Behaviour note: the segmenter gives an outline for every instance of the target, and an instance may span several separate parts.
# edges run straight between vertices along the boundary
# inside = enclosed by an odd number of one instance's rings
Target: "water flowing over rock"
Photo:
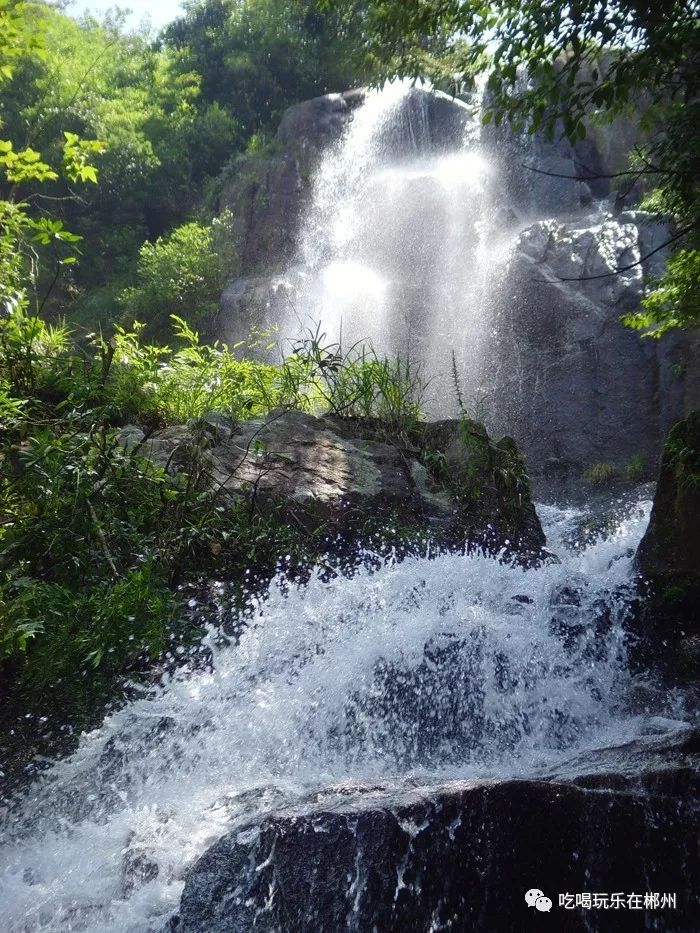
[[[265,589],[251,587],[241,608],[241,581],[212,583],[211,623],[199,654],[109,714],[70,757],[47,768],[31,787],[0,807],[0,925],[4,933],[340,933],[519,932],[544,925],[563,931],[655,930],[694,933],[698,917],[700,746],[696,679],[672,677],[640,649],[638,548],[652,503],[628,499],[603,518],[580,509],[533,505],[519,446],[508,436],[495,443],[478,420],[444,418],[398,433],[368,422],[280,411],[241,425],[219,415],[149,433],[128,425],[119,440],[174,473],[186,471],[195,455],[203,476],[221,492],[220,508],[259,508],[269,519],[355,538],[354,559],[334,560],[333,550],[298,579],[286,563]],[[279,326],[283,348],[314,317],[343,346],[370,337],[378,351],[418,357],[433,377],[434,417],[461,407],[508,426],[539,471],[574,471],[592,460],[655,454],[662,433],[700,386],[688,368],[689,337],[647,345],[619,325],[619,313],[637,308],[644,284],[638,261],[662,242],[664,229],[593,177],[617,165],[627,144],[601,132],[576,147],[481,130],[473,105],[418,88],[393,85],[380,92],[328,95],[289,110],[268,159],[240,162],[222,200],[234,210],[243,275],[226,289],[216,329],[226,340],[243,336],[251,324]],[[685,451],[698,448],[696,416],[671,436],[650,531],[639,554],[643,573],[695,572],[697,487],[681,483],[698,472]],[[374,543],[390,521],[420,529],[413,551],[381,556]],[[565,179],[524,184],[520,156]],[[686,553],[665,518],[671,512],[694,545]],[[544,913],[524,901],[532,888],[542,890]],[[576,895],[608,898],[607,908],[575,902]],[[661,250],[646,271],[661,269]]]
[[[627,156],[640,134],[632,118],[607,126],[590,125],[588,137],[579,143],[517,135],[507,127],[480,126],[478,94],[465,103],[419,87],[392,84],[379,93],[355,92],[315,99],[292,109],[281,124],[276,155],[257,166],[256,202],[241,212],[237,200],[248,184],[243,170],[233,179],[225,202],[246,219],[241,236],[242,275],[224,291],[214,333],[228,340],[242,339],[251,323],[279,327],[282,350],[310,323],[319,321],[331,340],[370,340],[379,352],[406,355],[422,361],[432,380],[431,416],[455,415],[458,400],[451,369],[453,354],[463,399],[497,432],[513,434],[535,475],[580,475],[589,464],[603,460],[621,468],[634,455],[654,464],[672,421],[700,404],[697,337],[676,334],[652,344],[622,326],[620,315],[638,309],[647,278],[663,270],[665,226],[630,207],[638,193],[614,189],[610,175],[625,169]],[[282,167],[293,165],[294,183],[288,186]]]
[[[634,264],[664,243],[669,229],[641,211],[625,211],[615,216],[604,212],[586,215],[575,221],[540,221],[521,232],[500,287],[502,302],[495,315],[495,337],[488,350],[492,364],[494,423],[502,431],[504,424],[517,425],[517,436],[527,457],[551,478],[602,461],[621,467],[635,454],[654,464],[668,429],[678,415],[694,401],[683,373],[692,361],[691,345],[684,334],[674,334],[661,341],[646,341],[620,323],[619,316],[637,309],[644,291],[644,276],[662,273],[665,254],[659,252],[643,267]],[[610,271],[631,265],[625,273],[609,276]]]
[[[666,894],[685,890],[688,878],[700,874],[700,809],[695,798],[700,782],[700,734],[692,731],[670,744],[676,761],[685,758],[687,771],[642,771],[630,777],[618,776],[615,788],[607,787],[605,775],[581,776],[576,782],[546,781],[455,782],[427,793],[419,786],[400,795],[371,788],[360,800],[352,790],[284,812],[223,837],[199,860],[187,877],[178,920],[169,928],[180,933],[274,933],[311,933],[341,930],[404,933],[423,931],[521,931],[532,926],[535,910],[525,902],[525,893],[536,886],[550,896],[556,929],[609,932],[611,909],[574,907],[576,892],[608,892],[604,900],[611,904],[611,878],[618,898],[614,930],[692,930],[700,906],[695,892],[653,912],[642,909],[647,890],[661,886]],[[558,895],[571,892],[568,911],[559,905]]]
[[[21,799],[8,802],[1,814],[0,891],[3,933],[153,933],[164,929],[299,932],[312,928],[396,931],[523,929],[523,893],[534,886],[550,894],[556,929],[604,929],[609,912],[565,914],[555,896],[566,891],[677,891],[677,913],[639,912],[645,929],[691,930],[685,919],[697,887],[697,743],[685,694],[630,667],[626,622],[634,581],[633,555],[648,518],[648,503],[642,503],[586,548],[565,545],[583,518],[579,511],[541,508],[549,545],[560,559],[525,568],[472,551],[413,556],[333,576],[324,565],[304,583],[280,575],[242,614],[232,613],[225,589],[220,592],[220,616],[207,641],[212,663],[176,673],[107,718],[68,760],[56,763]],[[250,894],[250,903],[237,903],[239,889]]]

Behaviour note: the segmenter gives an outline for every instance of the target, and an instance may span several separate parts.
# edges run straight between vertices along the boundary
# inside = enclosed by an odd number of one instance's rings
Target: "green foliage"
[[[281,375],[282,395],[296,407],[307,408],[320,407],[339,417],[369,420],[375,419],[392,428],[400,430],[411,426],[421,418],[421,408],[428,386],[420,368],[408,359],[379,357],[371,347],[355,345],[345,352],[339,343],[326,344],[326,335],[320,331],[320,324],[295,346],[292,355],[285,361]]]
[[[693,438],[698,436],[697,424],[700,420],[700,413],[692,412],[687,419],[675,424],[669,433],[662,456],[663,464],[670,467],[674,470],[679,487],[688,490],[700,490],[700,448],[693,442]]]
[[[175,601],[167,585],[176,565],[180,548],[186,549],[180,518],[188,494],[186,486],[146,459],[124,449],[114,431],[75,414],[37,430],[11,451],[5,450],[0,480],[0,571],[0,654],[11,660],[19,672],[21,687],[34,706],[60,694],[67,714],[82,712],[87,696],[102,699],[115,686],[114,677],[127,671],[140,658],[154,657],[164,648],[175,614]]]
[[[422,448],[420,458],[422,463],[433,477],[440,482],[445,482],[448,477],[446,454],[440,450],[427,447]]]
[[[173,54],[154,48],[148,35],[122,34],[114,21],[101,25],[89,19],[79,23],[42,3],[27,6],[28,21],[43,37],[43,56],[20,55],[13,76],[0,91],[0,116],[17,153],[33,149],[48,153],[47,163],[62,163],[61,177],[51,179],[51,211],[91,244],[66,281],[67,288],[53,297],[63,305],[82,288],[100,286],[133,267],[140,243],[148,236],[155,238],[192,211],[200,186],[209,175],[215,175],[240,140],[233,119],[218,104],[199,105],[199,76],[177,70]],[[94,182],[93,191],[77,200],[72,194],[75,181]],[[100,174],[97,178],[92,162],[99,153]]]
[[[88,675],[91,693],[107,694],[115,676],[128,670],[141,658],[156,658],[168,642],[169,627],[174,621],[176,606],[172,593],[150,564],[129,572],[122,580],[78,591],[64,584],[20,577],[0,588],[0,657],[26,653],[31,649],[31,661],[25,668],[25,685],[36,695],[47,699],[51,695],[55,696],[58,684],[79,680]]]
[[[640,454],[635,454],[628,460],[623,469],[623,474],[626,480],[631,483],[638,483],[643,481],[646,477],[648,473],[648,469],[644,457]]]
[[[41,35],[33,27],[27,14],[31,5],[23,0],[0,0],[0,84],[12,78],[19,61],[30,55],[40,55],[45,53]]]
[[[256,132],[249,138],[246,146],[245,155],[247,158],[260,159],[268,158],[273,155],[279,150],[280,146],[274,139],[270,139],[264,132]]]
[[[215,410],[236,420],[264,416],[279,407],[317,408],[344,417],[387,418],[389,427],[407,427],[419,417],[417,394],[423,385],[407,363],[385,360],[357,347],[343,355],[338,347],[326,347],[319,331],[278,366],[244,357],[250,346],[205,345],[183,319],[174,317],[176,348],[145,343],[143,325],[119,329],[109,341],[98,335],[77,342],[66,325],[50,325],[21,306],[0,320],[0,415],[4,435],[0,448],[0,663],[13,670],[26,703],[36,709],[57,696],[64,711],[82,722],[117,689],[124,674],[136,675],[174,639],[193,638],[173,593],[176,583],[197,570],[241,575],[248,566],[272,570],[280,552],[303,560],[322,547],[323,519],[315,531],[296,528],[255,507],[255,491],[234,503],[213,479],[206,451],[214,436],[205,416]],[[164,424],[186,424],[165,452],[151,451],[151,429]],[[145,433],[125,432],[118,426],[128,419],[144,425]],[[269,340],[269,335],[255,334],[254,343]]]
[[[215,314],[221,292],[232,271],[233,259],[231,248],[230,215],[224,215],[208,225],[192,222],[176,228],[167,236],[143,244],[139,252],[137,272],[138,284],[124,291],[121,297],[121,304],[130,319],[144,320],[156,328],[166,323],[171,315],[176,315],[193,324]]]
[[[5,197],[0,200],[0,314],[9,314],[25,306],[28,285],[33,285],[37,309],[41,310],[62,269],[76,262],[80,236],[68,231],[59,218],[48,216],[41,203],[47,196],[43,188],[64,176],[72,182],[97,181],[97,170],[90,160],[104,151],[103,144],[97,140],[82,139],[76,134],[65,133],[61,152],[61,171],[57,171],[32,145],[16,146],[12,139],[0,139],[0,178],[3,183]],[[0,126],[5,134],[5,102],[9,87],[16,78],[15,72],[22,66],[32,67],[47,56],[44,23],[36,5],[0,0],[0,22],[6,30],[0,37],[0,89],[3,106],[0,110]],[[38,292],[40,263],[47,255],[55,271],[51,285],[40,302]]]
[[[700,315],[700,249],[680,249],[669,257],[667,268],[663,276],[652,290],[643,298],[641,310],[624,316],[623,322],[634,329],[642,331],[644,335],[659,338],[671,328],[695,326]]]
[[[353,24],[333,12],[322,12],[313,0],[195,0],[187,5],[185,15],[168,26],[163,35],[165,46],[176,51],[181,72],[201,75],[202,101],[219,103],[235,121],[246,139],[260,132],[273,132],[287,107],[302,100],[362,83],[366,66],[357,31]]]
[[[596,462],[587,467],[582,474],[584,479],[594,486],[602,486],[607,485],[614,481],[617,477],[618,473],[616,469],[612,464],[604,462]]]
[[[174,334],[181,346],[177,350],[142,343],[143,325],[137,323],[130,331],[119,327],[111,343],[114,353],[112,370],[104,388],[110,409],[124,417],[128,416],[154,423],[183,423],[203,416],[210,411],[221,412],[239,421],[265,414],[284,401],[280,374],[277,368],[267,363],[238,355],[222,343],[202,344],[198,335],[182,319],[174,317]]]
[[[29,410],[39,396],[50,393],[67,369],[70,332],[64,324],[48,324],[39,318],[28,314],[24,306],[20,306],[12,313],[7,315],[0,324],[0,370],[5,384],[16,402],[20,402]]]

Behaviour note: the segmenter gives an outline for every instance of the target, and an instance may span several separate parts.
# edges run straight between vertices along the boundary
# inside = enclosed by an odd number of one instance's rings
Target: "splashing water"
[[[56,764],[3,819],[4,844],[0,857],[0,898],[4,931],[111,931],[121,933],[160,929],[177,906],[186,869],[198,855],[234,822],[339,784],[360,793],[362,784],[552,773],[567,758],[675,726],[668,704],[639,714],[631,704],[634,680],[625,663],[624,590],[632,575],[632,554],[648,518],[648,503],[621,523],[614,534],[584,550],[567,550],[563,543],[579,512],[543,509],[550,542],[561,561],[527,571],[483,556],[452,553],[410,559],[327,581],[319,572],[304,586],[279,578],[264,599],[257,598],[237,644],[222,644],[218,632],[210,632],[213,669],[174,676],[161,687],[107,718],[70,759]]]

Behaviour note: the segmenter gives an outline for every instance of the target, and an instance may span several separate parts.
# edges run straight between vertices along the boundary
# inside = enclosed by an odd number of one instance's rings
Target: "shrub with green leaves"
[[[627,314],[622,319],[626,325],[643,332],[644,336],[659,338],[672,328],[696,326],[700,308],[700,249],[680,249],[669,257],[664,275],[652,283],[652,289],[643,297],[641,310]]]
[[[195,506],[197,493],[182,478],[172,477],[149,460],[123,448],[115,430],[75,417],[38,428],[9,455],[6,450],[0,477],[0,658],[12,659],[21,688],[36,706],[60,682],[66,713],[83,710],[87,695],[104,697],[117,674],[123,674],[140,657],[154,658],[164,649],[176,609],[169,585],[183,555],[193,544],[184,515]]]
[[[325,410],[339,417],[381,421],[394,429],[402,429],[420,420],[422,416],[421,407],[428,389],[428,381],[424,378],[421,367],[408,359],[380,357],[371,346],[356,344],[345,351],[338,343],[326,343],[326,337],[318,325],[293,347],[293,353],[283,362],[281,376],[282,398],[293,406],[309,410]]]
[[[137,660],[156,658],[166,647],[176,612],[176,602],[164,576],[149,562],[116,581],[105,581],[91,587],[77,590],[66,583],[53,582],[27,577],[16,578],[0,587],[0,657],[21,656],[25,663],[21,665],[23,685],[35,695],[35,703],[55,694],[61,683],[68,693],[86,678],[83,690],[106,695],[116,676],[125,673]]]
[[[134,417],[157,423],[183,423],[215,410],[240,421],[264,414],[284,402],[278,368],[268,363],[245,357],[241,351],[247,346],[241,343],[235,351],[221,343],[203,344],[198,335],[183,319],[173,316],[174,333],[179,349],[143,343],[144,324],[137,323],[129,330],[119,327],[111,343],[113,362],[104,388],[106,401],[112,409],[123,417]]]
[[[120,302],[128,319],[143,320],[157,330],[165,325],[171,315],[176,315],[190,323],[201,321],[216,313],[221,292],[233,268],[232,240],[229,215],[223,215],[207,225],[191,222],[175,228],[171,233],[152,242],[145,242],[139,252],[137,271],[138,284],[123,291]]]
[[[648,471],[645,459],[641,454],[635,454],[628,460],[623,469],[623,473],[626,480],[631,483],[641,483],[647,476]]]

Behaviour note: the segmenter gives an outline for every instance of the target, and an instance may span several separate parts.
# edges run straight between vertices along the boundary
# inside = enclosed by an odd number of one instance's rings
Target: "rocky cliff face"
[[[686,334],[671,334],[661,341],[645,340],[622,324],[619,317],[638,308],[643,294],[645,276],[661,274],[665,261],[660,251],[643,267],[634,264],[663,244],[669,230],[645,212],[628,210],[617,214],[599,212],[568,221],[548,220],[537,222],[520,233],[502,288],[503,299],[497,315],[496,336],[492,351],[496,424],[517,425],[517,436],[528,459],[550,479],[581,471],[595,462],[607,462],[621,470],[632,456],[642,456],[652,473],[667,431],[674,420],[697,403],[697,390],[689,376],[697,366],[692,340]],[[612,270],[629,267],[623,274],[611,275]]]
[[[524,139],[503,128],[484,128],[479,146],[488,161],[499,167],[498,189],[493,206],[498,243],[486,244],[487,251],[502,248],[504,231],[510,242],[510,260],[492,280],[483,313],[491,339],[480,381],[488,395],[494,430],[514,434],[535,477],[579,476],[590,464],[604,460],[621,469],[632,457],[643,456],[652,472],[666,433],[674,420],[700,404],[700,373],[697,335],[670,335],[658,343],[646,342],[620,324],[620,314],[638,309],[647,277],[657,275],[664,266],[664,227],[631,206],[639,196],[639,186],[622,187],[609,176],[626,168],[629,151],[640,136],[633,119],[606,126],[591,126],[587,139],[575,144],[536,136]],[[230,341],[243,338],[251,323],[270,324],[294,307],[310,276],[298,251],[300,226],[311,197],[312,177],[321,157],[348,131],[366,97],[362,90],[315,99],[292,107],[281,123],[272,156],[239,165],[221,199],[236,217],[242,273],[224,290],[214,335]],[[408,97],[403,125],[386,129],[385,152],[398,156],[420,138],[419,151],[446,152],[468,133],[469,111],[462,103],[416,88]],[[397,347],[407,331],[429,342],[433,330],[443,343],[440,298],[401,275],[392,286],[400,290],[399,304],[411,320],[394,321]],[[429,241],[430,212],[412,211],[410,230],[424,218]],[[455,255],[448,268],[458,270],[461,259]],[[653,252],[651,260],[637,265],[643,257]],[[474,258],[464,256],[465,270]]]
[[[294,258],[298,228],[304,204],[309,195],[311,175],[321,152],[341,136],[356,107],[360,106],[364,98],[363,91],[351,91],[343,94],[330,94],[292,107],[284,115],[271,151],[267,156],[241,160],[234,168],[221,196],[220,207],[232,212],[242,275],[247,276],[261,272],[267,276],[282,271]],[[226,290],[222,303],[224,313],[248,307],[246,301],[238,305],[236,297],[242,286],[232,283],[233,291]]]

